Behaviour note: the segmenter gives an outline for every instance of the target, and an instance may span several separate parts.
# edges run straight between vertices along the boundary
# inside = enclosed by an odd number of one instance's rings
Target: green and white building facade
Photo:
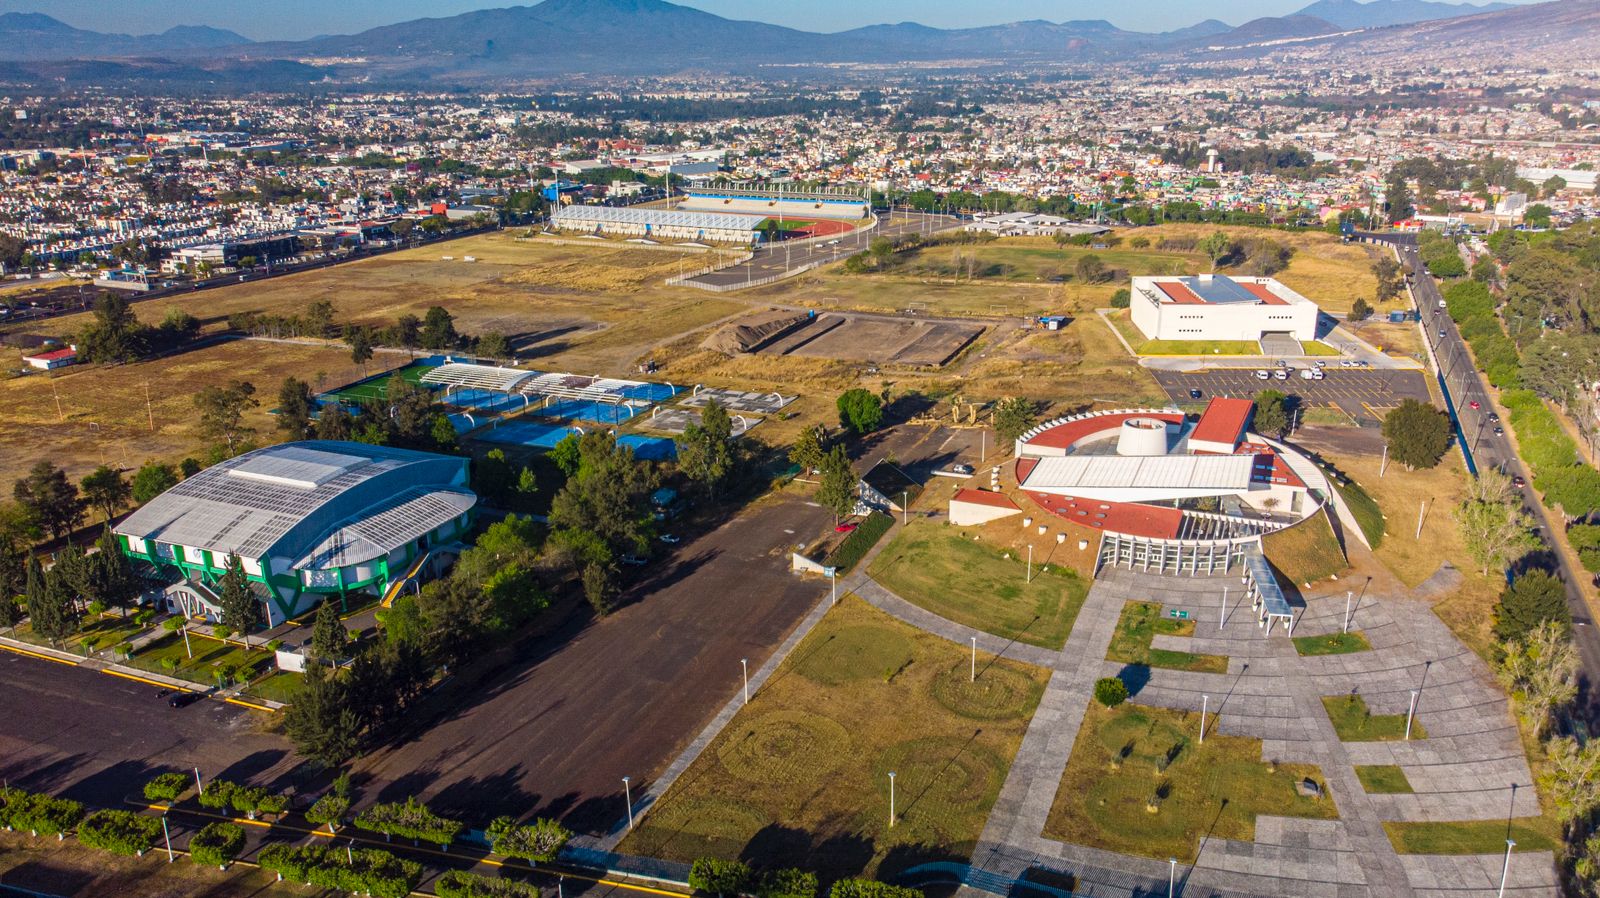
[[[433,548],[457,541],[470,528],[477,497],[469,490],[469,462],[464,458],[349,442],[303,441],[257,449],[199,472],[146,504],[113,528],[124,552],[189,585],[167,591],[176,612],[215,618],[216,608],[208,601],[232,557],[238,557],[254,589],[263,599],[268,627],[301,614],[328,597],[361,591],[382,594]]]

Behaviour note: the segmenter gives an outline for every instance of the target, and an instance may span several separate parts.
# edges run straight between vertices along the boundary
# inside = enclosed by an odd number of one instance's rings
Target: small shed
[[[31,367],[41,370],[51,370],[73,364],[77,361],[77,351],[75,346],[66,347],[25,356],[24,360]]]

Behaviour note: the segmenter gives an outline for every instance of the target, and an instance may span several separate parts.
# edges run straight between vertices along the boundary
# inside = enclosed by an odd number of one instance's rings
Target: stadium
[[[358,591],[382,593],[410,576],[436,548],[454,542],[470,528],[477,499],[469,488],[468,459],[350,442],[302,441],[259,449],[204,469],[147,503],[113,528],[123,552],[181,583],[167,591],[173,610],[192,616],[218,617],[216,586],[231,559],[237,557],[263,604],[268,627],[303,613],[329,595]]]

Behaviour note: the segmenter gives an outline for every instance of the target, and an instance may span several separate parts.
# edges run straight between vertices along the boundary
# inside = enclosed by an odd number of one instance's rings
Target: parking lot
[[[1427,403],[1430,399],[1425,372],[1412,370],[1347,369],[1329,365],[1322,380],[1304,380],[1297,371],[1287,380],[1259,379],[1254,368],[1217,368],[1196,372],[1152,371],[1161,386],[1175,402],[1193,402],[1192,390],[1199,390],[1201,402],[1219,396],[1248,398],[1263,390],[1275,389],[1297,399],[1306,407],[1336,407],[1355,418],[1378,419],[1409,397]]]

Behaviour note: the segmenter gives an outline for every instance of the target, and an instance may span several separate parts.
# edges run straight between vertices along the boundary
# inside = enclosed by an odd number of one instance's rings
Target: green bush
[[[691,867],[688,882],[692,889],[722,896],[737,895],[745,891],[752,880],[752,869],[742,862],[711,857],[695,859]]]
[[[192,780],[188,774],[173,772],[169,772],[157,775],[143,786],[143,796],[150,801],[172,801],[185,792]]]
[[[1573,466],[1579,463],[1576,445],[1561,427],[1555,416],[1533,391],[1517,389],[1504,392],[1500,399],[1510,414],[1510,421],[1517,437],[1522,456],[1534,470],[1536,476],[1546,471]]]
[[[220,779],[214,779],[204,785],[198,797],[199,802],[202,806],[213,809],[224,810],[231,806],[233,793],[239,788],[238,784]]]
[[[867,879],[842,879],[834,883],[830,891],[830,898],[924,898],[923,893],[917,889],[895,886]]]
[[[756,890],[757,898],[816,898],[818,890],[818,879],[815,873],[794,868],[785,868],[767,872],[761,875]]]
[[[278,875],[281,879],[340,891],[369,893],[374,898],[406,898],[421,878],[421,864],[397,858],[387,852],[373,849],[362,849],[347,853],[347,849],[333,849],[320,845],[293,846],[275,842],[263,849],[257,857],[261,868]]]
[[[1543,495],[1546,506],[1559,507],[1567,519],[1587,519],[1600,509],[1600,472],[1584,463],[1567,467],[1536,472],[1535,486]]]
[[[527,824],[519,824],[510,817],[502,817],[495,820],[487,830],[494,853],[507,857],[520,858],[535,863],[547,863],[553,861],[573,834],[555,821],[542,818],[537,819]]]
[[[246,838],[243,828],[235,824],[218,821],[207,824],[192,838],[189,844],[190,857],[197,863],[210,866],[225,867],[235,859],[243,848]]]
[[[1131,294],[1128,288],[1120,288],[1114,292],[1110,300],[1110,307],[1116,309],[1129,308],[1131,304]]]
[[[349,809],[350,799],[346,796],[330,792],[321,797],[306,811],[305,816],[308,821],[314,824],[336,825],[342,822]]]
[[[36,835],[63,835],[84,817],[85,809],[81,803],[17,789],[0,789],[0,824],[7,828],[29,832]]]
[[[1568,539],[1586,570],[1593,572],[1600,572],[1600,525],[1588,524],[1575,524],[1567,530]]]
[[[860,561],[892,526],[894,522],[892,517],[881,512],[874,511],[831,552],[823,564],[838,568],[840,575],[847,571]]]
[[[85,819],[77,828],[77,837],[80,844],[122,855],[138,856],[151,849],[163,831],[159,818],[143,816],[130,811],[118,810],[100,810]]]
[[[397,836],[446,846],[461,834],[465,827],[462,822],[437,816],[413,797],[402,803],[391,803],[374,805],[356,818],[356,824],[365,829],[391,836]]]
[[[434,889],[438,898],[539,898],[541,893],[539,888],[531,884],[515,880],[489,877],[451,869],[434,882]]]
[[[1128,700],[1128,690],[1126,684],[1118,677],[1107,677],[1096,680],[1094,691],[1094,696],[1097,702],[1108,708],[1113,708]]]

